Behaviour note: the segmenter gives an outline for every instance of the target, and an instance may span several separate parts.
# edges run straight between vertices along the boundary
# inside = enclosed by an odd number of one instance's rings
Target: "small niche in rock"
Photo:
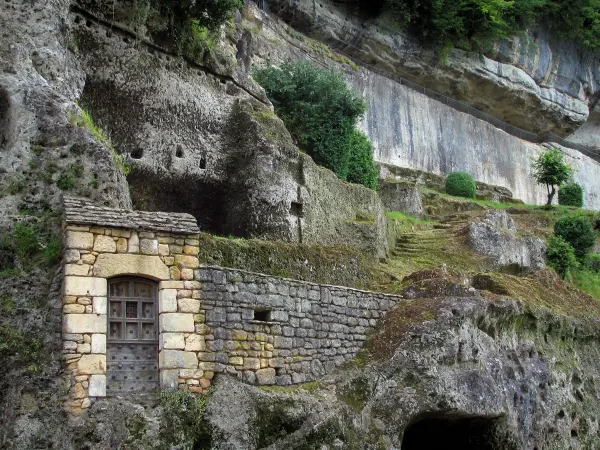
[[[142,148],[136,148],[131,152],[130,156],[134,159],[140,159],[144,156],[143,155],[144,152]]]
[[[6,91],[0,88],[0,149],[4,149],[8,147],[10,122],[9,117],[10,104],[8,95]]]
[[[491,418],[472,416],[457,416],[440,413],[422,417],[407,427],[404,433],[401,450],[445,450],[450,449],[473,450],[517,450],[518,446],[512,437],[503,418]]]
[[[200,159],[200,161],[199,165],[200,169],[205,170],[207,166],[207,161],[205,156],[203,154]]]
[[[303,217],[303,204],[298,202],[293,202],[292,200],[290,210],[290,214],[297,217]]]
[[[179,144],[176,149],[175,157],[176,156],[178,158],[182,158],[183,156],[183,149]]]
[[[253,320],[258,321],[267,322],[271,321],[271,311],[267,309],[260,309],[260,308],[254,310]]]

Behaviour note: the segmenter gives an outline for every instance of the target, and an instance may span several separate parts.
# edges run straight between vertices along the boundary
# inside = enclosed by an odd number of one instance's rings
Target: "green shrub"
[[[195,20],[199,26],[205,27],[208,31],[215,31],[223,24],[232,17],[235,11],[243,7],[243,0],[163,0],[160,3],[167,14],[171,16],[171,22],[175,25],[184,23],[189,20]]]
[[[339,178],[346,179],[349,172],[352,137],[355,131],[355,123],[365,113],[366,103],[352,91],[345,81],[341,74],[318,67],[307,61],[285,62],[279,67],[266,67],[255,71],[254,78],[264,89],[274,106],[276,113],[284,122],[291,135],[299,147],[313,158],[317,164],[324,166],[334,171]]]
[[[373,150],[372,145],[367,136],[357,128],[351,135],[350,148],[350,156],[347,180],[350,182],[361,184],[372,189],[376,188],[378,176],[378,172],[373,160]]]
[[[600,273],[600,254],[596,253],[591,253],[587,255],[585,262],[585,267],[589,270],[595,272]]]
[[[596,236],[591,222],[587,217],[579,215],[572,215],[563,217],[556,221],[554,225],[554,231],[556,236],[560,236],[574,248],[575,254],[579,260],[583,260],[586,254],[596,241]]]
[[[84,168],[81,164],[73,164],[68,167],[68,169],[62,172],[56,182],[57,187],[62,190],[67,190],[71,189],[75,186],[76,180],[82,176]]]
[[[597,0],[516,0],[512,1],[496,0],[376,0],[366,1],[359,1],[359,8],[365,13],[375,17],[384,11],[391,15],[393,23],[410,31],[424,42],[447,52],[453,46],[467,50],[478,51],[489,51],[490,42],[516,34],[533,25],[543,23],[551,30],[553,35],[563,39],[575,41],[592,50],[600,48],[600,6]]]
[[[558,203],[561,205],[581,207],[583,206],[583,190],[582,186],[576,183],[569,183],[561,186],[558,194]]]
[[[475,198],[476,188],[476,184],[474,179],[469,173],[463,172],[454,172],[447,175],[445,186],[446,193],[456,196],[471,198]]]
[[[202,395],[196,395],[186,390],[180,390],[176,391],[160,391],[160,403],[163,409],[163,417],[161,429],[161,434],[163,441],[175,444],[181,449],[209,450],[211,448],[210,443],[211,438],[210,431],[204,418],[204,414],[209,397]]]
[[[17,223],[14,228],[12,235],[16,255],[21,261],[25,261],[29,259],[40,249],[40,245],[38,237],[38,231],[34,226],[21,223]]]
[[[567,278],[570,272],[577,268],[578,264],[573,247],[560,236],[552,236],[548,241],[548,245],[546,255],[548,266],[552,267],[563,279]]]

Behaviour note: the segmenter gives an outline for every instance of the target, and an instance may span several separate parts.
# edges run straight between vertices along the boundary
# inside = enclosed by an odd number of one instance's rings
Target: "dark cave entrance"
[[[0,149],[5,149],[8,147],[9,135],[9,125],[10,127],[9,114],[10,104],[8,94],[4,89],[0,88]]]
[[[150,172],[134,170],[127,178],[134,210],[188,213],[196,218],[201,231],[219,235],[225,234],[225,206],[226,202],[224,188],[221,184],[212,180],[205,180],[194,177],[185,178],[175,177],[166,174],[162,176]]]
[[[422,418],[408,426],[404,433],[401,450],[445,450],[449,449],[472,450],[514,450],[518,449],[507,428],[505,420],[501,418],[467,417],[459,417],[447,415],[435,415]]]

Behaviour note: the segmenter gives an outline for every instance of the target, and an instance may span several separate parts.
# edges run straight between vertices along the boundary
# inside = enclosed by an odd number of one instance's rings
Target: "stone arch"
[[[0,87],[0,149],[5,149],[9,146],[10,136],[10,103],[9,96],[6,90]]]
[[[518,446],[506,424],[506,420],[502,417],[469,416],[463,415],[454,415],[439,413],[421,417],[414,421],[405,429],[402,443],[401,450],[443,450],[447,449],[476,450],[518,450]]]

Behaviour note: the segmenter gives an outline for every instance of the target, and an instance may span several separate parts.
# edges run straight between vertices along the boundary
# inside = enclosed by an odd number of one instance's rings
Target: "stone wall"
[[[196,324],[203,321],[199,306],[198,293],[199,282],[194,281],[194,269],[198,268],[198,234],[162,231],[135,231],[103,226],[65,224],[63,303],[63,351],[71,384],[67,406],[70,410],[76,412],[89,407],[92,399],[106,396],[107,376],[107,346],[108,280],[115,276],[134,275],[158,282],[158,315],[160,384],[164,387],[188,386],[190,390],[201,392],[209,386],[211,375],[198,371],[197,352],[204,349],[202,335],[196,332]]]
[[[200,368],[206,371],[235,374],[248,383],[286,385],[309,381],[330,372],[345,361],[355,356],[380,317],[394,306],[403,297],[341,287],[315,284],[242,271],[212,267],[205,267],[195,271],[196,280],[201,283],[200,306],[206,319],[201,328],[206,340],[206,353],[199,354]],[[257,312],[262,313],[264,320],[257,320]]]

